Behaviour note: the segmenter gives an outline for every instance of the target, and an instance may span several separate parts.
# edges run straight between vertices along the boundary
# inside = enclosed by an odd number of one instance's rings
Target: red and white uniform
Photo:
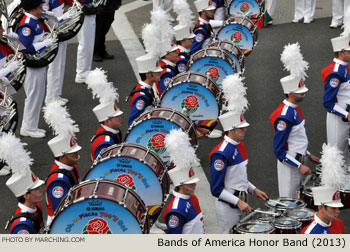
[[[320,218],[319,219],[315,213],[314,219],[310,222],[310,224],[303,228],[301,232],[299,233],[304,234],[344,234],[344,226],[343,222],[339,219],[336,219],[332,221],[328,224],[324,223]]]
[[[38,234],[40,230],[36,229],[34,224],[33,221],[25,217],[22,217],[15,219],[11,225],[10,229],[10,233],[13,234]],[[41,213],[42,213],[42,207],[40,204],[36,204],[36,208],[34,209],[28,207],[18,202],[18,206],[14,214],[14,216],[21,213],[30,213],[34,215],[34,217],[38,219],[41,225],[42,228],[43,226],[43,221],[42,216],[37,209],[38,208],[39,208]]]

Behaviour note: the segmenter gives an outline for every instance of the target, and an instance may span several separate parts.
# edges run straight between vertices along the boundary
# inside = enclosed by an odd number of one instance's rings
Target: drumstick
[[[255,210],[253,210],[254,212],[259,213],[271,215],[275,216],[279,216],[282,214],[278,213],[277,213],[269,211]]]
[[[280,205],[284,206],[288,208],[289,206],[290,205],[274,200],[268,199],[268,201],[270,201]]]

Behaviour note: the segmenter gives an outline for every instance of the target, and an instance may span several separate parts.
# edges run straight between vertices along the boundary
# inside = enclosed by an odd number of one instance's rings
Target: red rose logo
[[[163,134],[159,133],[153,135],[152,136],[149,140],[148,144],[147,145],[148,148],[154,151],[158,154],[161,154],[165,152],[166,150],[165,144],[164,142],[165,136]]]
[[[111,234],[111,232],[107,223],[104,219],[99,218],[95,218],[95,219],[90,220],[88,224],[85,227],[83,231],[83,234]]]
[[[217,79],[219,75],[219,72],[217,68],[213,67],[209,69],[208,69],[207,74],[207,76],[208,74],[211,79]]]
[[[249,4],[245,2],[245,3],[242,4],[240,8],[241,11],[245,13],[246,12],[249,10]]]
[[[242,36],[240,32],[235,32],[233,35],[234,40],[236,41],[240,41],[242,38]]]
[[[185,102],[186,106],[190,109],[192,108],[196,108],[198,105],[198,100],[196,96],[192,95],[188,96],[187,96],[185,100]]]
[[[126,174],[123,174],[119,175],[116,179],[117,182],[119,182],[132,189],[136,189],[135,184],[133,181],[133,179],[130,175]]]

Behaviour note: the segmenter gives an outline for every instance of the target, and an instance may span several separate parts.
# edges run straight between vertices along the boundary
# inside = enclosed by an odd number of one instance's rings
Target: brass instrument
[[[18,120],[18,116],[16,116],[17,112],[16,110],[16,106],[11,96],[7,95],[6,92],[0,91],[0,108],[6,111],[8,111],[7,115],[0,117],[0,131],[3,132],[13,132],[13,129],[15,129]]]
[[[84,11],[86,15],[91,15],[96,14],[102,11],[104,7],[106,4],[107,0],[93,0],[92,2],[84,5]]]

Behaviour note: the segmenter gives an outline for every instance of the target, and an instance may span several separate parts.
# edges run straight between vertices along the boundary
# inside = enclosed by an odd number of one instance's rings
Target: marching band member
[[[298,23],[302,21],[302,19],[304,24],[308,24],[312,22],[314,18],[314,15],[316,7],[316,0],[295,0],[295,9],[293,23]]]
[[[175,44],[171,43],[167,43],[163,44],[163,54],[161,58],[160,65],[162,69],[161,76],[160,74],[159,89],[160,87],[159,97],[164,92],[170,82],[171,82],[172,78],[176,76],[177,74],[176,68],[176,64],[178,59],[178,54],[179,54],[177,50],[178,48]]]
[[[88,88],[92,90],[94,96],[98,97],[100,101],[100,104],[93,108],[93,111],[98,120],[100,125],[91,141],[91,158],[93,162],[102,151],[112,145],[122,143],[122,134],[120,129],[122,122],[122,116],[123,112],[116,106],[115,100],[119,100],[119,94],[115,91],[117,90],[113,87],[113,83],[107,81],[107,77],[105,71],[97,68],[89,73],[87,81]]]
[[[168,172],[169,175],[175,187],[173,193],[173,197],[164,211],[163,215],[167,228],[167,234],[204,234],[203,215],[198,200],[194,192],[199,179],[194,175],[193,167],[198,166],[199,165],[199,161],[192,146],[191,147],[189,136],[180,129],[177,130],[171,130],[165,139],[165,145],[170,154],[170,160],[174,163],[176,167]]]
[[[348,88],[350,79],[349,74],[350,70],[348,64],[350,61],[350,35],[342,36],[331,39],[332,44],[335,55],[334,61],[320,72],[324,83],[324,88],[323,105],[327,112],[326,129],[327,127],[327,143],[329,144],[336,145],[344,154],[345,159],[348,165],[350,165],[350,156],[348,142],[350,125],[350,116],[349,112],[350,100],[350,92]]]
[[[86,80],[88,73],[91,69],[93,57],[94,46],[96,27],[96,16],[97,10],[90,12],[90,8],[85,7],[92,4],[93,0],[80,0],[84,6],[85,14],[83,25],[78,33],[78,43],[79,43],[77,51],[77,64],[76,71],[75,82],[79,84],[84,84]]]
[[[46,192],[47,212],[48,216],[47,223],[47,227],[51,224],[55,211],[63,198],[68,192],[70,188],[79,183],[79,171],[77,165],[77,163],[80,157],[79,152],[81,148],[78,144],[75,137],[75,133],[79,131],[78,127],[70,117],[65,107],[62,107],[58,100],[47,103],[43,110],[44,110],[44,119],[53,129],[57,136],[50,140],[48,144],[55,158],[55,162],[51,168],[46,181]]]
[[[7,180],[6,185],[18,199],[18,205],[14,214],[8,222],[5,228],[12,234],[36,234],[40,233],[44,226],[42,213],[43,213],[40,203],[42,201],[43,191],[42,185],[45,183],[41,180],[29,169],[33,161],[30,157],[28,152],[24,148],[25,143],[23,143],[11,133],[5,133],[0,138],[0,158],[5,160],[9,165],[13,172],[12,176]]]
[[[20,135],[35,138],[41,138],[45,137],[45,130],[38,128],[40,113],[45,93],[46,71],[46,67],[35,68],[31,67],[27,67],[25,80],[23,84],[26,96],[23,113],[23,119],[20,131]],[[24,9],[25,13],[19,23],[17,32],[20,40],[25,47],[24,53],[33,54],[43,51],[47,47],[55,43],[57,41],[52,38],[47,38],[40,42],[43,39],[44,31],[38,20],[41,16],[42,12],[42,0],[22,0],[21,5]]]
[[[301,232],[303,234],[344,234],[344,225],[342,221],[336,217],[340,214],[339,208],[344,207],[341,202],[339,189],[341,185],[345,183],[346,174],[343,168],[345,161],[341,151],[335,146],[324,144],[321,159],[322,169],[321,182],[321,186],[311,188],[313,197],[314,205],[318,207],[318,210],[310,224],[303,228]]]
[[[214,12],[216,8],[212,3],[212,1],[204,0],[196,0],[194,3],[196,8],[199,13],[199,17],[197,22],[193,30],[193,32],[196,36],[191,46],[190,50],[192,55],[199,50],[205,48],[210,43],[212,32],[213,32],[212,27],[209,22],[210,20],[214,18]]]
[[[280,80],[286,98],[270,116],[270,121],[274,130],[274,152],[278,160],[277,166],[279,193],[279,197],[296,197],[296,192],[299,188],[303,174],[311,174],[310,168],[304,164],[306,155],[313,163],[319,163],[319,158],[307,151],[308,143],[305,127],[305,121],[300,109],[297,104],[303,101],[305,94],[308,90],[304,83],[304,80],[306,75],[305,71],[308,67],[308,62],[304,61],[300,51],[300,47],[298,43],[286,45],[280,59],[284,64],[286,69],[290,71],[290,75],[285,77]]]
[[[248,101],[245,97],[246,93],[246,89],[242,82],[243,79],[237,74],[227,76],[223,82],[222,85],[225,98],[228,102],[228,112],[222,114],[219,119],[225,133],[223,141],[213,149],[209,155],[210,165],[210,172],[211,176],[210,181],[210,187],[212,195],[217,198],[215,205],[217,218],[220,228],[222,233],[229,233],[232,228],[239,222],[243,212],[250,212],[253,210],[247,202],[247,193],[255,193],[258,198],[262,200],[267,200],[268,196],[262,191],[248,181],[247,174],[247,169],[248,161],[245,144],[243,142],[249,124],[244,118],[243,114],[248,105]]]
[[[47,90],[46,95],[45,102],[49,102],[53,100],[58,100],[64,105],[69,101],[65,98],[61,97],[62,93],[66,61],[67,41],[60,41],[59,44],[59,48],[56,56],[54,60],[50,63],[48,67],[47,78]],[[72,17],[72,13],[68,12],[64,13],[64,9],[65,5],[64,1],[56,0],[46,0],[46,2],[43,6],[44,14],[49,12],[49,13],[54,15],[57,19],[56,21],[51,18],[47,20],[52,28],[56,22],[62,22],[66,19]]]

